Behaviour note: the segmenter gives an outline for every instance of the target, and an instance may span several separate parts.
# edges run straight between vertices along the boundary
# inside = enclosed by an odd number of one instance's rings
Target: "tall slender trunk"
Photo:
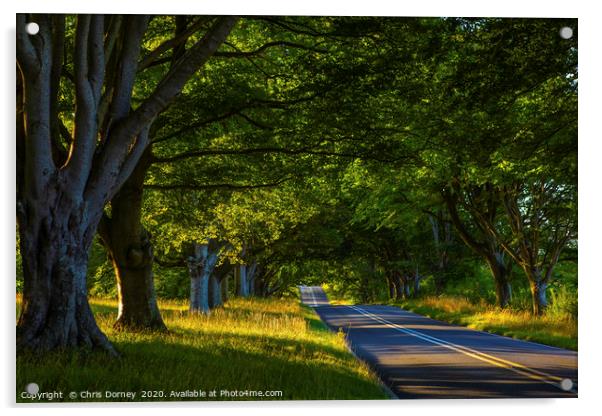
[[[131,175],[111,201],[111,217],[103,216],[98,231],[111,258],[117,282],[119,311],[115,327],[134,330],[147,329],[166,330],[157,303],[154,286],[153,265],[153,250],[149,234],[141,224],[141,217],[144,179],[151,162],[151,150],[149,146],[145,151],[142,157]]]
[[[400,300],[404,298],[404,282],[399,272],[394,272],[394,278],[396,282],[396,297],[395,295],[396,300]]]
[[[396,287],[394,279],[394,277],[389,273],[387,276],[387,281],[389,294],[389,298],[391,299],[395,299],[396,297]]]
[[[230,279],[229,278],[229,274],[226,274],[221,280],[221,294],[222,302],[225,303],[229,298],[229,283]]]
[[[404,297],[405,299],[409,299],[411,296],[411,287],[410,280],[407,275],[405,275],[402,277],[404,284]]]
[[[241,297],[245,297],[245,298],[249,296],[249,288],[247,278],[247,267],[244,263],[235,268],[235,277],[237,281],[237,296]]]
[[[420,292],[420,282],[422,278],[417,269],[414,275],[413,286],[413,297],[416,298],[419,296]]]
[[[437,269],[434,274],[435,290],[436,294],[440,294],[443,293],[447,284],[449,263],[448,248],[451,241],[451,227],[449,222],[444,221],[443,213],[440,209],[436,216],[430,215],[428,217],[431,224],[435,251],[438,260],[437,263]],[[441,240],[443,237],[443,243]]]
[[[193,254],[188,258],[188,267],[191,280],[190,306],[189,310],[193,313],[200,313],[207,314],[210,312],[209,303],[209,284],[210,276],[214,269],[218,256],[218,251],[211,248],[212,243],[211,241],[207,244],[203,244],[193,243]]]
[[[538,316],[544,313],[548,305],[546,292],[548,284],[546,280],[542,277],[542,273],[540,269],[535,268],[527,271],[527,276],[529,280],[532,298],[532,302],[533,314]]]
[[[251,265],[247,267],[247,284],[248,288],[247,291],[250,296],[254,296],[256,294],[255,290],[257,274],[257,268],[258,266],[256,261],[254,261]]]

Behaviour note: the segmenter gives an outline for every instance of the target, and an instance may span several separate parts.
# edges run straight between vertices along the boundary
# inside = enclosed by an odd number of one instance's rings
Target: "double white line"
[[[555,376],[547,373],[532,369],[521,364],[510,361],[481,352],[471,348],[440,339],[406,327],[402,325],[393,323],[387,320],[356,306],[348,306],[359,313],[398,331],[410,335],[414,336],[423,340],[455,351],[498,367],[504,368],[526,377],[552,385],[564,391],[576,392],[571,380]]]

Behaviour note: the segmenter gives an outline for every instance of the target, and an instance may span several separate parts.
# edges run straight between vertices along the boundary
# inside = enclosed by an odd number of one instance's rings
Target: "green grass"
[[[557,314],[551,314],[537,317],[526,311],[504,310],[484,303],[474,304],[463,298],[448,296],[431,296],[417,299],[410,299],[398,302],[393,302],[392,304],[431,318],[497,334],[577,351],[578,343],[577,321],[569,315],[561,316]]]
[[[222,390],[282,391],[282,397],[255,398],[255,400],[380,399],[387,398],[377,379],[364,364],[355,359],[347,349],[343,336],[330,332],[313,312],[292,300],[260,299],[232,299],[222,308],[207,316],[190,316],[185,302],[161,301],[160,305],[169,333],[128,333],[114,330],[112,324],[116,317],[116,301],[92,298],[91,304],[99,324],[122,355],[118,360],[97,352],[55,353],[38,356],[27,354],[17,357],[17,402],[31,402],[19,397],[27,383],[36,382],[40,387],[40,392],[57,390],[65,393],[85,391],[126,391],[137,393],[135,400],[251,400],[249,397],[230,398],[219,395]],[[170,397],[171,392],[188,390],[216,391],[216,398],[183,398]],[[163,397],[141,399],[141,391],[162,391]],[[94,401],[111,401],[103,398]]]

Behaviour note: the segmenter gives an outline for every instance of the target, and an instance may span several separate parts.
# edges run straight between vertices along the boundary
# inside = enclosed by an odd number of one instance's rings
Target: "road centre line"
[[[554,386],[564,391],[560,383],[564,379],[544,372],[538,371],[517,363],[486,354],[468,347],[463,346],[428,335],[415,330],[410,329],[402,325],[393,323],[387,320],[356,306],[349,306],[349,307],[366,316],[398,331],[411,335],[429,342],[455,351],[471,357],[508,370],[535,380],[541,381]],[[569,391],[576,392],[573,386]]]
[[[310,291],[312,299],[313,305],[314,307],[317,306],[317,305],[314,292],[314,287],[310,287]]]

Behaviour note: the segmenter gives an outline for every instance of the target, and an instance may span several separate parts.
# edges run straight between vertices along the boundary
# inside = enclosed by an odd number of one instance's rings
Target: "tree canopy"
[[[17,42],[17,180],[18,226],[24,300],[18,339],[23,348],[51,349],[71,345],[111,347],[94,324],[86,299],[88,292],[118,294],[120,301],[120,325],[129,329],[141,326],[163,327],[154,297],[211,297],[203,313],[233,294],[262,296],[287,295],[300,283],[323,283],[364,301],[450,291],[467,283],[476,287],[486,280],[489,290],[477,295],[506,308],[527,289],[534,314],[544,313],[551,285],[574,287],[556,265],[574,263],[577,246],[577,20],[556,19],[215,16],[38,16],[41,33],[32,37],[19,28]],[[565,25],[576,29],[572,39],[562,39],[557,31]],[[62,303],[73,305],[73,311],[52,312]],[[18,15],[18,24],[23,27],[28,15]]]

